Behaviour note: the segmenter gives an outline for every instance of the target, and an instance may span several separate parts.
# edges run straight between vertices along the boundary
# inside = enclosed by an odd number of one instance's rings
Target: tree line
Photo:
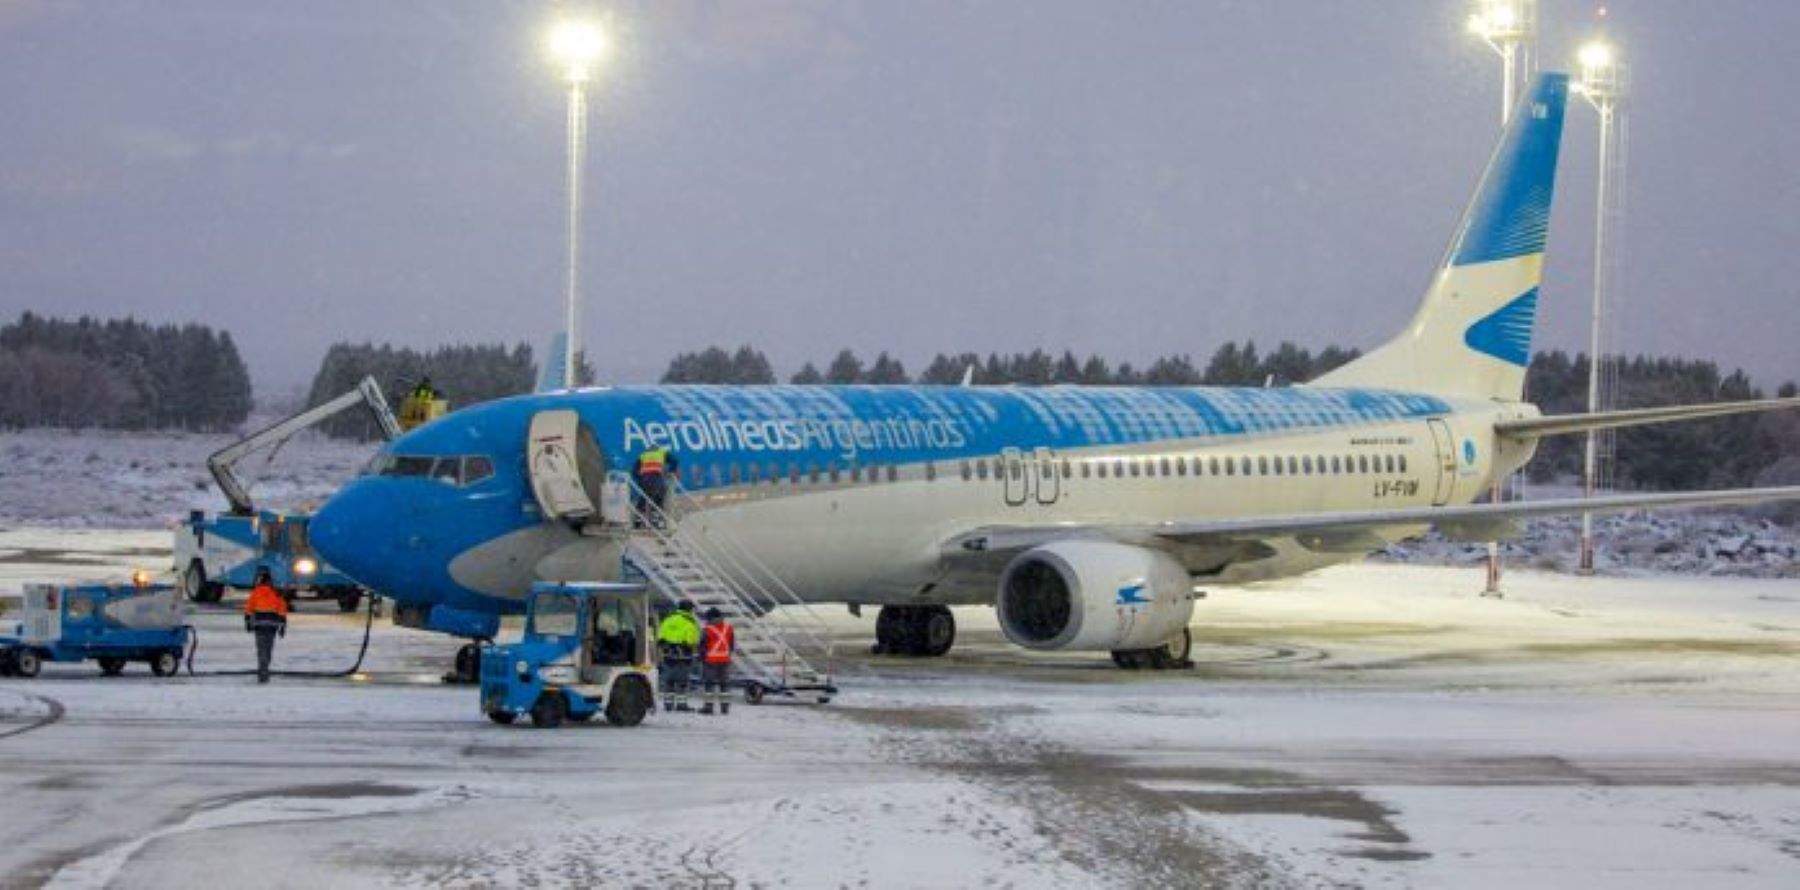
[[[248,371],[230,334],[198,323],[153,326],[130,317],[104,320],[83,316],[73,321],[48,318],[25,311],[17,321],[0,328],[0,429],[42,426],[136,430],[171,429],[212,432],[236,428],[250,414],[252,392]]]
[[[1265,385],[1284,385],[1308,381],[1359,356],[1359,351],[1328,347],[1316,353],[1287,341],[1268,354],[1259,353],[1253,341],[1231,342],[1220,346],[1202,369],[1185,353],[1157,358],[1140,368],[1126,361],[1115,366],[1096,354],[1083,359],[1066,350],[1058,356],[1041,349],[1012,354],[988,353],[937,354],[915,380],[901,361],[883,351],[867,364],[850,349],[841,349],[822,371],[809,360],[787,381],[794,384],[835,384],[898,385],[910,383],[956,385],[968,375],[975,385]],[[759,351],[747,345],[730,352],[720,346],[676,355],[660,380],[665,384],[771,384],[777,379],[769,360]]]
[[[393,410],[399,411],[400,403],[413,388],[426,381],[449,401],[453,409],[535,390],[539,370],[530,344],[464,344],[441,346],[428,351],[383,344],[341,342],[330,346],[313,378],[307,398],[308,406],[318,405],[354,388],[363,377],[372,375],[381,386]],[[345,411],[321,424],[319,429],[334,437],[367,440],[379,437],[379,431],[365,411]],[[592,382],[593,370],[584,359],[578,360],[584,382]]]

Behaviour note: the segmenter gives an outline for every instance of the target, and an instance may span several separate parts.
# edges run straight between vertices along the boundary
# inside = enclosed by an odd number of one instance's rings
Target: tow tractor
[[[128,584],[25,585],[22,619],[11,635],[0,636],[0,676],[36,677],[45,661],[68,662],[95,660],[105,676],[117,676],[132,661],[146,662],[154,676],[174,676],[191,635],[179,593],[172,585]]]
[[[219,603],[227,588],[250,589],[259,570],[268,570],[275,588],[289,598],[305,591],[337,602],[341,611],[355,612],[365,592],[354,580],[323,563],[312,550],[307,535],[310,514],[255,509],[246,484],[235,473],[236,464],[250,454],[267,447],[277,448],[296,433],[358,404],[365,404],[387,440],[399,436],[401,429],[374,378],[365,376],[356,389],[294,415],[218,451],[208,458],[208,468],[230,505],[229,513],[212,516],[197,510],[174,531],[173,568],[180,580],[183,593],[195,603]]]
[[[535,727],[554,728],[567,721],[586,722],[602,712],[609,723],[619,726],[637,726],[653,708],[657,684],[648,589],[638,584],[538,582],[530,590],[523,638],[517,643],[499,645],[483,653],[481,660],[481,710],[494,723],[509,724],[527,714]]]

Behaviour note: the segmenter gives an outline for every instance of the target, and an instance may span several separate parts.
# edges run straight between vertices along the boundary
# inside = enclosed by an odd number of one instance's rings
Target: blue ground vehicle
[[[530,589],[525,630],[520,642],[497,646],[481,654],[481,711],[496,723],[509,724],[527,714],[535,727],[559,727],[564,721],[585,722],[602,713],[610,724],[635,727],[652,710],[657,682],[648,591],[643,585],[539,582]]]
[[[129,661],[145,661],[156,676],[174,676],[191,635],[178,591],[170,585],[32,584],[26,586],[22,619],[14,635],[0,637],[0,675],[36,676],[45,661],[68,662],[95,660],[103,673],[109,676],[120,674]]]
[[[227,588],[250,589],[259,570],[268,569],[275,588],[289,597],[309,592],[321,598],[336,600],[341,611],[352,612],[360,605],[364,590],[352,579],[324,563],[312,549],[308,536],[309,514],[263,510],[251,515],[209,515],[197,510],[175,532],[173,569],[178,573],[183,593],[193,602],[219,603]]]
[[[180,577],[184,594],[194,603],[220,602],[227,587],[249,590],[259,570],[269,570],[274,587],[290,599],[302,592],[337,601],[342,612],[356,611],[364,590],[351,578],[327,566],[312,549],[308,534],[310,514],[255,509],[247,482],[237,475],[235,466],[249,454],[265,449],[277,449],[294,434],[359,404],[367,407],[375,423],[389,441],[400,434],[401,428],[388,407],[380,388],[372,377],[365,377],[355,389],[280,421],[218,451],[208,458],[208,468],[230,505],[229,512],[210,517],[202,511],[195,511],[174,532],[172,569]]]

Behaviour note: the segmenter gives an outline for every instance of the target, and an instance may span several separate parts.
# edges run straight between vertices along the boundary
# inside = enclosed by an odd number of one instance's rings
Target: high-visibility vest
[[[698,644],[699,632],[695,620],[689,613],[677,611],[669,615],[660,623],[658,631],[658,642],[666,644],[687,647],[690,651]]]
[[[253,589],[245,604],[245,611],[246,615],[258,613],[275,613],[285,617],[288,613],[288,607],[286,601],[272,586],[265,584],[258,584]]]
[[[638,471],[642,476],[660,475],[664,472],[668,454],[668,448],[658,448],[643,452],[640,456],[638,462]]]
[[[729,663],[734,643],[733,628],[728,624],[720,622],[707,625],[703,631],[704,645],[703,661],[710,664]]]

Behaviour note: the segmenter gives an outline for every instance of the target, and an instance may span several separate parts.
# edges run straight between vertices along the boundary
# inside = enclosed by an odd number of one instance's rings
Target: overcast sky
[[[785,373],[844,347],[897,353],[915,373],[937,351],[1062,348],[1133,361],[1184,350],[1202,360],[1225,338],[1373,346],[1408,318],[1498,132],[1499,59],[1463,33],[1461,0],[1246,0],[939,2],[648,0],[603,4],[619,44],[594,88],[584,275],[587,338],[604,379],[651,381],[675,350],[752,342]],[[551,4],[481,0],[0,0],[0,313],[134,315],[156,321],[204,320],[233,331],[262,387],[306,381],[333,340],[544,342],[562,316],[564,93],[540,50]],[[1711,357],[1772,384],[1800,377],[1800,225],[1799,4],[1772,0],[1616,0],[1607,26],[1634,62],[1624,351]],[[1572,101],[1537,345],[1585,347],[1594,192],[1595,116]],[[1593,27],[1593,3],[1542,0],[1543,58],[1554,68]]]

